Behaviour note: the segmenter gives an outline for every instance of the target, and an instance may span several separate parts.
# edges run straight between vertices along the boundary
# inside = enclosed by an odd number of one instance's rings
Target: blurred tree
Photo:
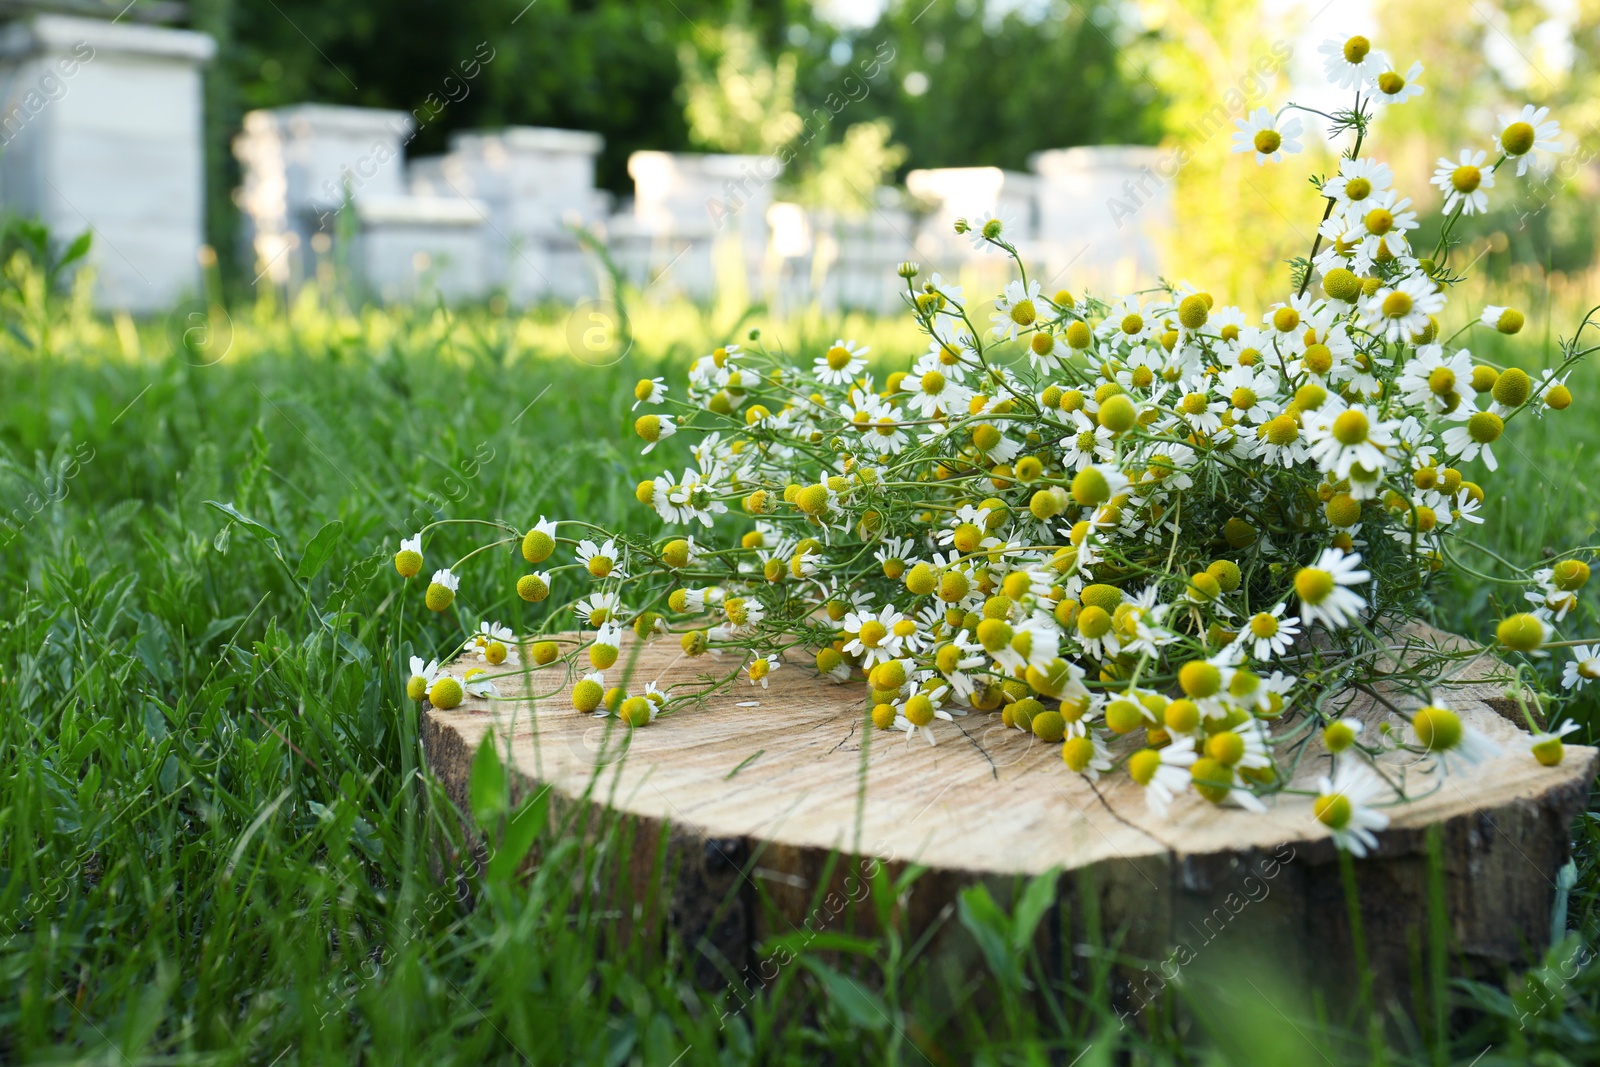
[[[907,148],[891,142],[891,131],[887,119],[877,119],[848,126],[839,140],[820,148],[813,167],[797,176],[792,185],[794,197],[804,205],[828,208],[846,217],[859,217],[871,210],[873,190],[890,181],[907,156]]]
[[[849,104],[840,121],[885,118],[906,150],[908,167],[992,165],[1026,170],[1028,156],[1039,150],[1097,143],[1154,143],[1161,134],[1158,108],[1163,94],[1125,60],[1143,32],[1123,19],[1126,6],[1116,0],[1045,0],[1024,4],[1003,0],[892,0],[874,26],[856,33],[836,35],[831,31],[796,34],[805,41],[801,96],[804,103],[820,103],[831,95],[853,98],[848,79],[868,63],[879,67],[865,98]]]
[[[791,0],[674,0],[666,4],[619,0],[474,0],[470,3],[415,0],[234,0],[232,54],[223,57],[244,109],[312,101],[394,108],[431,115],[407,150],[413,155],[443,151],[451,130],[511,124],[543,125],[598,131],[606,137],[599,181],[613,190],[629,189],[625,159],[638,148],[685,149],[690,143],[680,95],[679,44],[706,38],[727,22],[741,22],[770,44],[778,42],[791,17],[807,17],[804,6]],[[492,53],[493,58],[474,67],[475,60]]]
[[[746,27],[731,23],[719,29],[705,31],[679,45],[686,118],[692,138],[697,144],[720,152],[741,153],[769,152],[798,135],[801,123],[795,111],[796,56],[781,53],[775,61],[768,58],[755,34]]]

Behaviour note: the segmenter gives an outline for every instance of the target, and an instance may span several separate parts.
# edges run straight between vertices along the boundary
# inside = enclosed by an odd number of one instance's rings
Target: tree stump
[[[1141,789],[1119,773],[1094,784],[1062,766],[1059,749],[981,712],[938,725],[939,743],[871,729],[864,710],[864,682],[836,685],[803,662],[789,662],[762,689],[746,682],[637,731],[571,709],[571,681],[561,664],[498,681],[503,701],[469,698],[452,712],[424,707],[421,732],[429,764],[464,811],[470,762],[492,729],[522,791],[549,786],[560,809],[609,807],[633,824],[631,882],[619,894],[636,916],[664,902],[666,923],[727,975],[755,975],[755,948],[767,937],[836,925],[838,899],[862,900],[862,873],[914,864],[927,868],[903,909],[914,931],[948,919],[959,891],[979,882],[1009,900],[1023,878],[1059,867],[1069,919],[1041,934],[1041,946],[1061,975],[1082,967],[1082,916],[1095,913],[1104,936],[1118,945],[1118,1003],[1135,1008],[1217,940],[1266,950],[1287,978],[1337,994],[1357,988],[1359,976],[1338,854],[1305,795],[1269,797],[1267,815],[1214,806],[1189,793],[1163,819],[1148,812]],[[1431,929],[1447,929],[1451,971],[1488,976],[1527,961],[1549,945],[1556,873],[1568,859],[1570,823],[1584,807],[1597,762],[1596,749],[1570,745],[1559,767],[1542,767],[1518,744],[1525,736],[1487,658],[1438,688],[1465,721],[1502,745],[1503,754],[1467,775],[1441,776],[1417,762],[1405,771],[1412,802],[1394,807],[1376,853],[1353,864],[1369,965],[1380,990],[1401,996],[1413,980]],[[709,661],[685,658],[668,638],[635,647],[630,638],[607,682],[615,685],[627,666],[629,691],[702,677]],[[1402,698],[1351,693],[1344,710],[1375,730]],[[1325,751],[1313,740],[1291,784],[1307,789],[1329,768]],[[1457,640],[1437,631],[1412,626],[1395,646],[1398,653]],[[1443,923],[1430,902],[1429,832],[1443,867]],[[664,833],[672,861],[663,872],[657,853]],[[476,660],[465,656],[447,669],[459,678]],[[725,656],[711,668],[721,675],[738,662]]]

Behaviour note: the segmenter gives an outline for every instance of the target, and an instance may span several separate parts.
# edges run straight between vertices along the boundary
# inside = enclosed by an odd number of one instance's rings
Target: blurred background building
[[[213,270],[212,291],[289,290],[331,278],[355,298],[569,303],[622,281],[658,299],[736,297],[774,307],[889,309],[899,298],[893,264],[905,258],[985,286],[1008,275],[1004,262],[954,234],[954,220],[994,214],[1047,285],[1104,289],[1204,272],[1209,285],[1261,285],[1261,263],[1302,255],[1322,204],[1300,168],[1261,168],[1229,151],[1233,119],[1291,96],[1325,110],[1339,106],[1322,82],[1317,42],[1361,30],[1399,63],[1424,62],[1429,122],[1401,106],[1381,119],[1390,160],[1419,207],[1433,206],[1426,178],[1437,157],[1486,140],[1499,114],[1528,101],[1556,108],[1574,151],[1562,164],[1493,200],[1479,269],[1557,274],[1589,271],[1595,259],[1593,134],[1600,119],[1600,8],[1490,0],[1464,11],[1436,0],[1405,6],[1299,4],[1298,0],[877,0],[809,5],[792,0],[539,0],[482,0],[445,9],[427,0],[0,0],[0,207],[47,223],[60,243],[91,229],[97,290],[105,304],[151,313],[202,290],[202,270]],[[1338,161],[1322,152],[1311,165],[1328,172]]]

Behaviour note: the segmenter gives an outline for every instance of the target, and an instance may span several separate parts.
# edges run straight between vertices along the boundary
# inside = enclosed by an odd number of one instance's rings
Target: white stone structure
[[[1102,288],[1125,288],[1139,278],[1153,280],[1160,271],[1159,237],[1173,226],[1171,179],[1162,179],[1156,169],[1164,156],[1153,146],[1083,147],[1037,153],[1030,161],[1039,176],[1038,235],[1048,274],[1063,273],[1091,280]]]
[[[486,206],[468,196],[414,196],[408,186],[403,149],[415,125],[406,112],[320,105],[302,105],[248,113],[233,147],[245,174],[236,198],[248,221],[247,234],[257,276],[287,286],[316,275],[318,235],[327,235],[326,245],[345,237],[350,241],[349,258],[362,285],[383,300],[407,299],[435,291],[452,300],[480,298],[489,286]]]
[[[467,198],[396,196],[369,196],[353,203],[359,224],[356,246],[358,278],[371,293],[385,302],[430,298],[435,293],[452,302],[483,298],[492,286],[487,253],[492,246],[485,229],[485,206]]]
[[[767,210],[772,235],[763,276],[762,296],[779,314],[802,310],[813,304],[829,309],[854,310],[888,313],[904,306],[905,283],[894,271],[900,261],[918,258],[921,254],[912,236],[917,232],[917,219],[901,205],[893,189],[882,188],[873,209],[865,213],[844,215],[825,211],[808,211],[799,204],[777,202]]]
[[[41,13],[0,26],[0,202],[9,210],[42,220],[62,243],[88,228],[94,232],[89,261],[95,269],[101,300],[110,306],[136,311],[162,310],[200,289],[198,253],[203,242],[204,199],[201,67],[212,58],[216,45],[208,35],[187,31]]]
[[[919,238],[940,242],[970,244],[966,237],[955,237],[953,227],[958,216],[973,220],[986,215],[1005,219],[1007,239],[1020,248],[1035,239],[1037,228],[1039,179],[1035,175],[992,167],[963,167],[912,170],[906,177],[907,192],[934,209],[925,218]]]
[[[550,128],[513,127],[497,132],[469,132],[452,135],[450,152],[445,156],[420,159],[410,164],[409,179],[413,194],[478,200],[486,206],[486,278],[490,287],[504,291],[512,302],[521,305],[545,298],[572,302],[598,292],[593,257],[584,252],[573,228],[601,225],[610,213],[609,198],[595,188],[595,161],[604,143],[598,134]]]
[[[628,170],[636,185],[632,214],[615,216],[609,229],[615,255],[629,279],[660,293],[679,293],[701,301],[715,294],[735,298],[758,291],[769,244],[767,213],[773,201],[773,185],[783,168],[774,156],[678,154],[643,150],[629,156]]]
[[[239,201],[253,219],[257,260],[276,282],[292,284],[315,269],[304,248],[319,229],[337,238],[341,221],[361,239],[355,257],[375,296],[399,300],[425,290],[453,299],[481,299],[499,291],[520,307],[546,298],[569,303],[604,291],[600,257],[575,238],[579,227],[594,237],[623,276],[650,300],[681,296],[739,304],[760,299],[779,312],[811,307],[892,312],[904,303],[895,265],[910,258],[979,294],[998,288],[1012,277],[1008,260],[952,232],[956,218],[1002,217],[1005,232],[1045,287],[1107,290],[1154,280],[1160,267],[1158,234],[1171,223],[1170,184],[1159,178],[1159,152],[1147,148],[1091,147],[1038,153],[1031,174],[984,166],[911,171],[904,194],[884,188],[858,217],[774,202],[773,189],[782,169],[775,157],[635,152],[628,161],[636,195],[614,212],[594,183],[597,135],[530,127],[456,134],[446,155],[404,163],[410,120],[404,113],[301,106],[249,115],[236,148],[247,173]],[[345,189],[353,206],[352,219],[340,219]]]

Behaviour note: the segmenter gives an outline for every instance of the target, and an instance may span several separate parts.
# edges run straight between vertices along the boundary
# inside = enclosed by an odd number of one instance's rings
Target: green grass
[[[624,436],[630,383],[665,360],[677,363],[733,320],[677,311],[676,344],[643,345],[616,367],[587,367],[566,352],[560,316],[514,322],[413,310],[344,316],[305,302],[290,315],[266,305],[237,311],[226,357],[194,367],[171,351],[165,324],[105,323],[78,305],[48,309],[24,284],[0,298],[0,493],[11,527],[0,527],[0,574],[7,610],[0,624],[0,1062],[189,1063],[1130,1063],[1319,1062],[1371,1062],[1364,1021],[1305,1013],[1293,1022],[1229,995],[1227,969],[1167,992],[1145,1029],[1122,1027],[1108,1004],[1103,957],[1090,955],[1076,987],[1050,979],[1029,935],[1042,909],[1002,910],[975,891],[944,922],[980,963],[955,979],[902,928],[898,903],[910,887],[878,877],[867,905],[882,935],[768,945],[796,958],[754,997],[703,991],[691,981],[686,947],[620,940],[609,884],[623,829],[602,828],[592,849],[564,829],[539,831],[531,875],[472,865],[459,814],[419,765],[415,707],[403,699],[405,658],[442,654],[481,618],[534,621],[510,590],[510,562],[478,558],[453,618],[424,618],[388,565],[399,537],[435,515],[496,515],[524,525],[541,513],[627,526],[643,521],[631,488],[646,470]],[[1540,969],[1506,987],[1462,984],[1423,1011],[1401,1004],[1386,1063],[1462,1063],[1583,1062],[1600,1027],[1595,820],[1580,826],[1581,879],[1571,898],[1572,935]],[[1502,479],[1515,509],[1486,526],[1483,542],[1522,555],[1591,531],[1597,507],[1587,474],[1600,424],[1575,408],[1564,426],[1523,427]],[[1479,631],[1491,593],[1467,581],[1441,589],[1440,623]],[[325,566],[307,564],[306,547],[333,521],[343,524]],[[261,526],[231,523],[208,501],[226,502]],[[1600,374],[1587,370],[1579,398],[1600,396]],[[1523,521],[1535,504],[1552,506],[1544,526]],[[795,324],[791,345],[831,324]]]

